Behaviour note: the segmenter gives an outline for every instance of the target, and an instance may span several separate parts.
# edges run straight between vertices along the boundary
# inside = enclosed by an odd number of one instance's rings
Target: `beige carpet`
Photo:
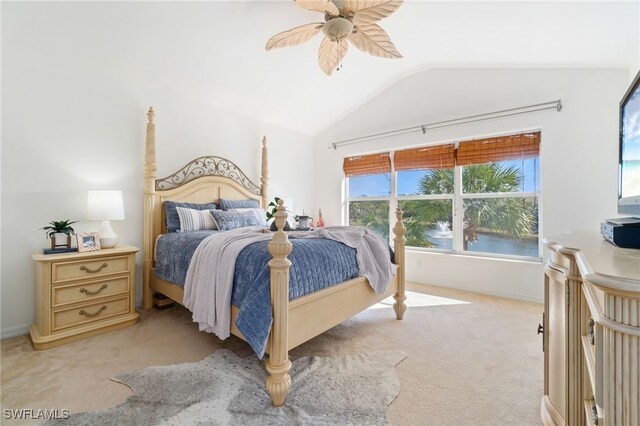
[[[401,387],[400,394],[387,410],[388,420],[395,425],[539,425],[539,406],[542,395],[543,360],[540,337],[534,333],[541,319],[542,305],[508,300],[433,287],[410,285],[407,311],[404,321],[397,321],[390,306],[378,305],[293,350],[291,355],[326,356],[351,355],[382,350],[401,349],[409,356],[395,368]],[[45,351],[33,351],[28,336],[1,341],[1,409],[68,409],[72,412],[101,409],[122,403],[131,392],[127,387],[109,380],[116,373],[148,366],[199,361],[219,348],[228,348],[241,357],[251,354],[249,346],[233,336],[222,342],[210,334],[199,333],[185,308],[144,312],[138,325]],[[7,420],[2,417],[2,424],[18,424]]]

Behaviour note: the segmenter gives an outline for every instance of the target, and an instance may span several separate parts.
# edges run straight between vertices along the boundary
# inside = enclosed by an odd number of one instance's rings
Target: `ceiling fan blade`
[[[343,3],[342,17],[348,17],[350,13],[355,13],[355,11],[352,6],[352,3],[355,8],[355,6],[356,0],[344,0]]]
[[[340,61],[345,55],[348,49],[348,44],[344,38],[340,42],[332,41],[326,36],[321,43],[318,56],[318,63],[323,72],[328,75],[331,75],[338,65]]]
[[[333,16],[337,16],[340,14],[338,8],[334,3],[329,0],[294,0],[295,4],[300,7],[308,10],[331,14]]]
[[[369,24],[389,16],[395,12],[402,4],[404,0],[355,0],[355,9],[352,1],[351,7],[355,12],[353,19],[353,24],[358,25]]]
[[[354,46],[360,50],[375,56],[386,58],[402,58],[402,56],[391,41],[388,35],[381,27],[376,24],[369,24],[367,25],[358,26],[355,32],[351,33],[347,38]]]
[[[270,49],[296,45],[307,41],[317,34],[324,25],[322,22],[317,22],[296,27],[290,30],[279,33],[270,38],[266,44],[265,50],[272,50]]]

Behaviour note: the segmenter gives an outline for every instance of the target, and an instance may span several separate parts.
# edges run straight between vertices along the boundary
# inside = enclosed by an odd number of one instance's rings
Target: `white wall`
[[[602,219],[616,216],[618,128],[618,104],[629,83],[629,69],[463,69],[437,69],[416,74],[398,82],[320,135],[315,149],[318,163],[316,183],[317,203],[322,208],[326,223],[340,223],[343,181],[342,158],[351,155],[409,146],[415,146],[532,129],[542,129],[541,166],[541,223],[543,236],[550,236],[574,229],[587,229],[596,232]],[[407,279],[416,282],[453,287],[528,300],[542,301],[542,264],[455,255],[408,251],[407,256]],[[332,150],[326,148],[331,142],[401,128],[549,101],[561,99],[564,107],[563,112],[545,111],[486,121],[398,137],[375,140]]]
[[[156,109],[158,177],[164,177],[197,156],[212,154],[231,159],[258,185],[260,175],[260,139],[267,134],[270,150],[270,194],[292,197],[297,211],[312,204],[309,186],[314,176],[313,139],[308,136],[210,106],[208,90],[182,90],[183,82],[171,82],[155,78],[147,60],[125,61],[110,49],[109,38],[92,32],[93,24],[100,21],[99,13],[65,18],[63,13],[50,22],[45,11],[38,15],[38,7],[10,8],[3,5],[2,28],[2,62],[1,247],[1,279],[0,288],[2,337],[24,333],[34,318],[35,267],[29,255],[49,244],[40,228],[52,220],[67,219],[84,220],[87,189],[123,189],[126,220],[112,223],[122,242],[142,247],[142,170],[147,108],[152,105]],[[97,230],[99,223],[83,222],[76,225],[76,231]],[[137,300],[141,299],[141,258],[138,254]],[[154,46],[159,50],[157,60],[162,56],[161,46]]]

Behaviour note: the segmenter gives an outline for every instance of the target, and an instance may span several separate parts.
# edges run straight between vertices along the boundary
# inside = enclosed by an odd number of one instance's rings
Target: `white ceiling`
[[[215,32],[228,34],[231,39],[228,46],[221,46],[225,60],[221,63],[228,71],[215,83],[216,89],[212,102],[249,116],[258,118],[312,135],[320,132],[400,78],[419,71],[435,67],[499,66],[504,67],[580,66],[593,67],[629,67],[637,64],[640,53],[639,2],[614,3],[608,2],[569,3],[549,2],[442,2],[407,1],[395,14],[380,22],[404,58],[397,60],[372,57],[351,47],[343,62],[343,69],[328,77],[321,72],[316,61],[321,34],[303,45],[265,52],[264,43],[274,34],[292,27],[323,19],[320,13],[301,10],[290,1],[236,4],[223,3],[216,6],[222,15],[223,27]]]
[[[42,48],[55,50],[59,42],[77,46],[77,54],[97,64],[108,63],[127,78],[201,97],[205,94],[212,105],[310,135],[316,135],[399,79],[417,72],[437,67],[619,67],[632,69],[640,64],[640,7],[638,1],[614,2],[457,2],[408,1],[397,12],[381,23],[404,58],[397,60],[377,58],[351,48],[343,62],[343,69],[328,77],[318,67],[316,61],[321,34],[303,45],[265,52],[264,44],[274,34],[299,25],[322,20],[321,13],[301,10],[290,1],[264,1],[108,3],[49,3],[41,18],[28,17],[35,31],[52,32]]]

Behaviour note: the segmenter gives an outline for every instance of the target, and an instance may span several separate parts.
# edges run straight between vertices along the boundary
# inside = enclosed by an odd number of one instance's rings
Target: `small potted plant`
[[[61,221],[51,221],[47,226],[40,228],[45,231],[47,238],[51,238],[51,249],[62,247],[71,248],[71,235],[73,235],[75,231],[70,225],[78,221],[64,220]]]
[[[274,216],[277,210],[278,203],[280,199],[279,197],[275,197],[273,201],[269,203],[266,213],[266,217],[267,221],[274,219]],[[278,231],[274,220],[270,227],[271,231]],[[290,231],[290,226],[287,220],[284,226],[284,231]]]

